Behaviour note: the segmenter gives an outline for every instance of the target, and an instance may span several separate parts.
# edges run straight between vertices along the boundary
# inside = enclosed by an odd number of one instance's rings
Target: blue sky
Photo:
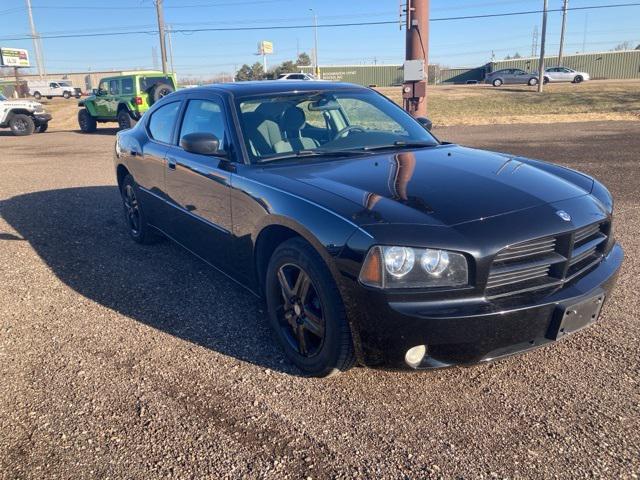
[[[315,10],[320,24],[373,21],[394,21],[398,19],[398,0],[165,0],[165,22],[177,29],[184,28],[283,25],[307,25],[312,23],[310,8]],[[312,51],[314,30],[307,28],[286,30],[264,30],[229,32],[173,33],[174,64],[180,77],[207,77],[222,72],[230,72],[244,63],[253,63],[259,59],[255,54],[259,40],[273,40],[275,53],[269,60],[271,65],[295,57],[297,51]],[[449,66],[472,66],[490,61],[492,49],[498,59],[517,52],[527,57],[531,53],[533,28],[541,25],[541,14],[508,17],[432,22],[430,32],[430,61]],[[36,26],[41,35],[103,32],[153,29],[156,25],[155,9],[152,0],[32,0]],[[154,66],[152,51],[158,44],[157,35],[143,34],[127,36],[55,39],[42,39],[47,72],[58,72],[131,68],[150,68]],[[363,27],[325,28],[319,29],[319,58],[321,64],[401,63],[404,53],[404,31],[400,31],[397,24]],[[622,8],[569,12],[565,52],[587,51],[606,51],[627,40],[635,46],[640,43],[640,6]],[[431,0],[431,18],[437,18],[541,9],[542,0]],[[29,28],[24,0],[1,0],[0,9],[0,46],[33,49],[31,40],[6,40],[10,37],[28,34]],[[548,51],[557,52],[561,13],[550,13],[548,29]],[[570,7],[627,3],[633,0],[570,0]],[[560,8],[563,0],[549,0],[549,8]]]

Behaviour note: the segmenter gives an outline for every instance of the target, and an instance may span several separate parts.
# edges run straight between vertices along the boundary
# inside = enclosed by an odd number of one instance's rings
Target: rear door
[[[214,93],[199,93],[187,96],[182,115],[182,119],[177,140],[167,151],[166,186],[167,193],[171,206],[169,234],[208,262],[226,269],[228,265],[232,226],[231,213],[231,183],[232,173],[235,169],[233,159],[229,158],[232,150],[231,127],[227,120],[226,107],[222,98]],[[203,133],[214,134],[220,142],[221,155],[203,155],[187,152],[180,145],[180,139],[189,133]]]
[[[145,212],[150,218],[151,223],[165,230],[170,226],[167,220],[170,209],[168,205],[169,199],[166,190],[166,154],[170,147],[175,142],[177,124],[182,103],[179,99],[176,101],[165,103],[151,113],[145,127],[147,131],[148,140],[142,144],[142,152],[137,152],[133,176],[143,192]]]

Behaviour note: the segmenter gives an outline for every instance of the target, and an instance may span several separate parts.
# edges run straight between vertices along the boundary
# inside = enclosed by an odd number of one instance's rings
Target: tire
[[[97,123],[94,117],[93,118],[86,108],[82,108],[78,113],[78,121],[80,129],[83,133],[92,133],[96,131],[97,127]]]
[[[48,121],[47,123],[43,123],[37,126],[36,128],[36,132],[39,133],[44,133],[47,131],[48,127]]]
[[[46,96],[47,99],[50,100],[52,99],[52,96]]]
[[[492,83],[494,87],[499,87],[503,85],[503,81],[502,80],[498,78],[499,79],[495,79]]]
[[[537,78],[532,78],[528,81],[528,85],[531,86],[535,86],[539,83],[538,82]]]
[[[135,242],[142,244],[153,244],[163,239],[153,228],[149,226],[144,215],[142,205],[139,201],[138,194],[139,190],[136,183],[131,175],[127,175],[124,179],[121,186],[121,198],[123,202],[124,216],[129,235]]]
[[[319,377],[330,376],[350,369],[355,363],[355,355],[352,337],[341,295],[326,264],[316,250],[301,238],[293,238],[278,246],[269,262],[265,285],[266,298],[270,324],[288,359],[307,375]],[[309,281],[307,288],[299,287],[300,274]]]
[[[9,121],[9,126],[14,136],[27,136],[33,134],[35,130],[35,125],[32,117],[28,115],[24,114],[14,114]]]
[[[151,90],[149,96],[152,101],[152,105],[158,101],[165,96],[173,92],[174,88],[170,85],[166,83],[161,82],[154,85]]]
[[[70,92],[66,91],[64,92],[63,93],[63,98],[66,99],[70,99],[71,97],[71,96]]]
[[[581,75],[577,75],[572,82],[577,84],[582,82],[584,80],[582,76]]]
[[[547,77],[544,77],[543,81],[543,85],[544,83],[545,85],[549,83],[550,81],[551,80]]]
[[[124,130],[132,128],[138,123],[133,119],[127,110],[122,109],[118,112],[117,119],[119,127],[119,130]]]
[[[37,92],[34,92],[33,96],[36,100],[40,100],[42,98],[42,94],[41,96],[40,92],[36,91]]]

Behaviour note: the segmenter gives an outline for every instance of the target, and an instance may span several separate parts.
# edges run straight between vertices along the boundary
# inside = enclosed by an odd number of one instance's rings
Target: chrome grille
[[[492,298],[515,294],[521,292],[558,286],[585,273],[602,259],[607,238],[608,223],[602,222],[583,227],[573,232],[559,235],[535,239],[506,247],[494,257],[486,285],[487,296]]]

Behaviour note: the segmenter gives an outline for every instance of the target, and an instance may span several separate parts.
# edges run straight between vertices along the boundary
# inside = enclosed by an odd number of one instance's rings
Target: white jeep
[[[48,123],[52,118],[50,114],[46,112],[41,104],[32,100],[21,99],[9,100],[0,93],[0,128],[10,128],[14,135],[19,136],[30,135],[35,132],[44,133],[47,129]]]

